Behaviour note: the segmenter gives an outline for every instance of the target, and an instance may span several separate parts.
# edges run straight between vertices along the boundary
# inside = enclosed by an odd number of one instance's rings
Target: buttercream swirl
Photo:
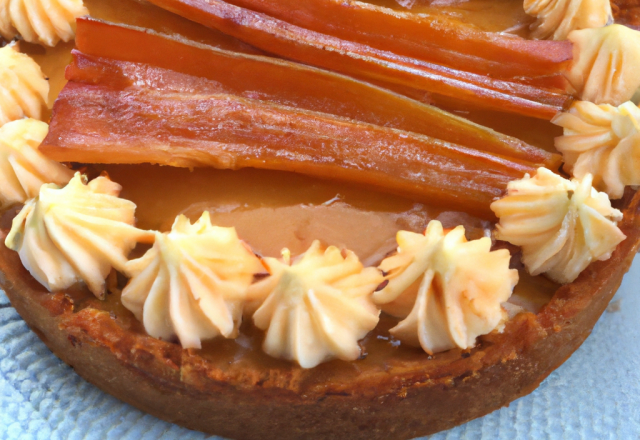
[[[331,359],[354,360],[360,356],[361,350],[358,341],[377,325],[380,312],[371,299],[371,294],[384,279],[376,268],[364,268],[355,254],[346,250],[344,256],[338,248],[331,246],[323,251],[319,242],[315,241],[298,261],[291,265],[286,257],[284,262],[273,258],[264,259],[272,276],[254,286],[254,294],[267,298],[253,315],[254,325],[267,332],[262,349],[271,356],[295,361],[304,368],[311,368]]]
[[[61,188],[54,184],[42,185],[38,197],[27,202],[19,214],[14,218],[12,228],[5,241],[6,246],[18,252],[24,266],[34,278],[50,291],[58,291],[83,281],[92,293],[102,299],[105,294],[105,279],[112,268],[122,271],[127,261],[127,256],[138,240],[153,238],[153,233],[139,230],[133,226],[136,205],[129,201],[118,198],[121,186],[105,177],[101,176],[86,184],[80,173],[76,173],[67,186]]]
[[[15,43],[0,49],[0,126],[12,121],[26,117],[40,119],[43,104],[46,104],[49,91],[49,84],[37,63],[27,55],[17,51]]]
[[[530,26],[532,38],[539,39],[565,40],[571,31],[576,30],[602,27],[613,22],[612,10],[609,0],[524,0],[524,8],[526,13],[536,18],[535,22]]]
[[[33,43],[54,46],[61,40],[66,42],[75,38],[76,18],[88,14],[88,10],[84,6],[82,0],[0,0],[0,35],[9,40],[20,34],[24,40]]]
[[[557,114],[551,121],[555,124],[564,128],[564,135],[555,139],[556,148],[564,155],[565,169],[581,180],[588,174],[592,174],[594,187],[605,192],[613,199],[621,198],[627,185],[640,185],[640,109],[630,101],[615,108],[607,104],[599,105],[584,101],[575,102],[569,111]]]
[[[621,220],[622,214],[619,210],[612,208],[608,197],[605,193],[596,191],[592,186],[592,177],[589,173],[581,180],[574,179],[570,181],[561,177],[544,168],[540,168],[534,177],[527,175],[521,180],[513,181],[508,184],[508,194],[490,206],[500,220],[496,227],[496,238],[520,246],[522,250],[522,261],[529,272],[533,275],[544,273],[551,279],[560,283],[573,282],[592,261],[609,259],[618,244],[626,238],[617,226],[617,222]]]
[[[382,289],[374,293],[374,301],[387,311],[404,319],[389,332],[404,343],[422,347],[429,355],[457,347],[465,349],[475,346],[477,337],[489,333],[502,325],[507,316],[501,304],[507,301],[518,281],[517,271],[509,269],[510,254],[506,249],[491,251],[491,240],[487,237],[471,241],[466,240],[464,226],[459,226],[447,233],[443,229],[442,224],[435,220],[430,222],[424,234],[402,231],[397,233],[398,253],[383,260],[379,267],[385,273],[388,284]]]
[[[58,185],[64,185],[73,177],[73,172],[66,167],[47,158],[39,152],[37,148],[45,137],[48,131],[48,124],[32,119],[23,119],[10,122],[0,128],[0,208],[5,208],[38,196],[40,188],[44,183],[54,183]]]
[[[177,216],[170,233],[156,233],[154,246],[141,258],[129,261],[125,268],[126,273],[132,277],[122,293],[122,302],[144,325],[148,334],[156,338],[169,339],[177,336],[183,348],[201,348],[201,342],[221,335],[226,338],[236,338],[242,319],[243,306],[247,291],[256,273],[264,272],[264,268],[258,259],[238,237],[234,228],[225,228],[211,225],[209,213],[205,211],[193,225],[184,215]]]
[[[614,24],[602,28],[578,30],[571,32],[567,38],[574,43],[573,53],[574,59],[568,71],[565,75],[578,94],[581,100],[588,101],[598,104],[608,104],[616,106],[633,99],[640,86],[640,32],[622,25]]]

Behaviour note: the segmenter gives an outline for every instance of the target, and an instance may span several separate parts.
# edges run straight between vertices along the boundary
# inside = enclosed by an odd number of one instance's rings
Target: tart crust
[[[628,189],[618,207],[624,211],[624,220],[618,225],[627,236],[608,260],[591,264],[575,282],[559,288],[551,300],[538,314],[522,313],[508,322],[503,333],[494,333],[480,338],[477,347],[470,351],[452,350],[424,361],[394,364],[387,369],[362,369],[351,382],[332,381],[325,368],[305,370],[293,364],[256,369],[230,365],[228,369],[212,365],[195,350],[183,350],[176,344],[155,339],[132,330],[131,323],[114,313],[88,306],[76,311],[72,295],[63,293],[50,294],[34,280],[22,266],[17,254],[0,245],[0,284],[20,315],[53,352],[85,379],[118,398],[162,419],[193,429],[237,439],[319,439],[338,438],[363,439],[403,439],[435,433],[487,414],[532,391],[581,345],[618,288],[640,245],[640,194]]]
[[[611,1],[615,23],[629,25],[639,29],[640,26],[640,2],[637,0],[613,0]]]

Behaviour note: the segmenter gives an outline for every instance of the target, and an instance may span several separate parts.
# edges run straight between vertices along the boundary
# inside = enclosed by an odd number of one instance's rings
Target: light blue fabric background
[[[640,439],[640,291],[640,258],[635,263],[609,308],[603,315],[589,338],[577,352],[533,393],[492,414],[449,431],[430,436],[430,440],[473,439],[495,440],[536,439]],[[0,291],[0,439],[112,439],[117,440],[194,439],[215,438],[181,428],[156,419],[105,394],[83,380],[52,354],[29,329],[10,305],[4,293]]]

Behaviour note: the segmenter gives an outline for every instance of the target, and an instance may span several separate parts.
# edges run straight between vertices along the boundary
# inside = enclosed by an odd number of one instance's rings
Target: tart
[[[279,273],[298,279],[306,292],[365,287],[381,298],[394,281],[383,260],[380,271],[372,268],[396,247],[392,237],[398,229],[420,232],[436,217],[451,228],[464,223],[468,238],[480,242],[495,221],[489,202],[505,195],[513,182],[543,166],[558,171],[559,156],[385,91],[386,87],[413,97],[421,90],[443,108],[460,97],[458,110],[479,121],[485,116],[474,107],[496,108],[505,103],[505,89],[515,94],[503,110],[546,120],[571,103],[568,86],[556,73],[567,64],[567,42],[549,43],[550,53],[525,80],[521,75],[533,48],[490,83],[478,82],[477,72],[464,76],[459,71],[464,52],[439,80],[448,85],[437,94],[429,81],[410,83],[394,67],[372,74],[367,64],[389,56],[386,52],[363,52],[361,37],[339,27],[334,38],[353,41],[346,58],[358,53],[366,63],[346,63],[353,79],[284,61],[265,60],[261,49],[321,67],[337,69],[337,61],[306,48],[298,53],[285,52],[290,44],[268,20],[257,28],[251,18],[261,14],[316,32],[326,31],[316,19],[289,17],[286,11],[249,1],[207,3],[213,8],[198,21],[259,47],[250,47],[234,39],[187,26],[180,19],[158,18],[155,29],[189,34],[194,43],[134,27],[81,18],[78,22],[77,48],[66,76],[70,81],[55,102],[49,135],[39,151],[60,162],[83,162],[82,171],[95,180],[84,186],[78,174],[62,189],[45,186],[3,233],[3,239],[20,254],[0,245],[0,264],[4,289],[17,311],[52,351],[86,379],[120,399],[161,418],[197,430],[234,438],[410,438],[444,430],[492,411],[533,390],[582,343],[616,291],[640,244],[640,195],[627,187],[611,209],[619,232],[613,248],[586,262],[560,286],[544,278],[526,276],[517,253],[512,262],[525,280],[513,296],[511,317],[499,306],[489,329],[461,344],[435,348],[421,339],[416,349],[405,336],[413,327],[394,317],[398,309],[385,309],[381,317],[373,299],[356,296],[342,307],[360,307],[365,324],[354,330],[354,342],[338,349],[303,356],[291,349],[261,342],[272,339],[278,307],[270,307],[284,292]],[[157,243],[151,248],[138,247],[127,264],[120,256],[96,265],[103,284],[78,270],[63,287],[31,275],[25,268],[21,225],[33,224],[45,191],[92,191],[111,197],[120,192],[101,173],[122,184],[122,197],[137,202],[139,223],[134,228],[130,203],[117,203],[126,212],[118,241],[127,253],[132,240]],[[209,224],[209,215],[217,223],[236,227],[258,256],[237,245],[224,255],[242,255],[246,270],[223,275],[234,279],[223,299],[234,319],[202,330],[196,340],[181,332],[173,315],[172,327],[151,326],[145,302],[150,284],[135,283],[150,266],[169,273],[179,254],[188,234],[230,234]],[[305,77],[313,84],[336,84],[368,104],[390,103],[406,117],[385,127],[373,119],[383,108],[362,116],[340,96],[323,101],[301,99],[318,91],[311,88],[284,96],[277,81],[282,72],[291,79]],[[313,284],[308,280],[323,267],[322,258],[348,265],[362,278]],[[262,85],[249,75],[221,79],[205,70],[212,62],[263,67]],[[158,1],[152,2],[193,20],[192,2]],[[410,119],[415,112],[449,126],[440,135]],[[148,162],[180,167],[267,168],[256,171],[189,170],[140,164]],[[254,317],[240,322],[237,292],[249,289],[252,295],[245,311]],[[243,10],[235,18],[247,28],[237,30],[219,17],[234,8]],[[491,48],[476,42],[487,56],[469,68],[481,71],[491,64]],[[235,117],[239,109],[282,137],[270,139],[264,127]],[[336,134],[329,149],[315,139],[314,129]],[[195,286],[182,279],[180,288],[155,294],[176,297]],[[266,33],[283,44],[262,48],[256,37]],[[390,151],[378,158],[364,147],[373,141]],[[509,245],[493,243],[507,271]],[[305,44],[311,44],[315,34],[288,27]],[[353,253],[330,247],[322,252],[316,238],[352,249]],[[456,181],[445,170],[457,167],[469,171]],[[178,65],[170,60],[172,49],[186,58]],[[280,261],[274,258],[284,245],[293,249]],[[129,24],[152,26],[142,14]],[[446,232],[438,233],[465,241],[464,232]],[[536,122],[513,115],[512,120],[533,127]],[[143,50],[146,45],[164,48],[160,55]],[[536,136],[516,128],[513,133],[529,140]],[[100,43],[97,34],[110,35],[110,47]],[[204,116],[213,111],[225,116],[211,122]],[[2,221],[7,228],[16,211],[8,211]],[[125,289],[124,277],[108,270],[112,267],[132,279]],[[320,1],[312,1],[308,8],[318,16]],[[414,178],[422,173],[433,176],[434,183]],[[511,41],[495,41],[493,45],[510,49]],[[335,177],[341,182],[327,183],[315,178]],[[290,261],[289,253],[306,255],[299,261]],[[215,124],[233,123],[218,134]],[[281,170],[297,171],[311,177],[289,175]],[[76,279],[83,280],[90,290],[74,284]],[[248,148],[240,152],[232,146],[242,143]],[[569,197],[578,190],[562,186]],[[124,114],[130,122],[117,127]],[[410,55],[411,46],[396,49]],[[31,274],[39,263],[31,258]],[[417,151],[431,155],[423,161]],[[51,238],[59,248],[63,239]],[[538,293],[527,298],[529,287]],[[103,246],[104,255],[116,255]]]

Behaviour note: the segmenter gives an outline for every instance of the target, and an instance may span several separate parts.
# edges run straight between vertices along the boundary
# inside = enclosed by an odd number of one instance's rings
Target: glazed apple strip
[[[195,92],[218,92],[259,99],[304,109],[328,113],[382,126],[387,126],[426,135],[472,148],[543,165],[557,170],[561,157],[433,107],[345,76],[287,61],[220,50],[185,40],[172,38],[146,30],[84,18],[78,20],[76,43],[81,53],[74,51],[74,61],[65,74],[68,80],[127,87],[143,82],[146,87],[165,90],[178,87],[190,88]],[[189,75],[181,79],[167,71],[150,70],[147,64]],[[122,63],[122,61],[142,64]]]
[[[418,89],[456,99],[476,106],[545,119],[550,119],[559,111],[568,105],[571,98],[562,92],[518,83],[494,79],[489,76],[470,73],[427,62],[302,28],[260,13],[241,8],[219,0],[152,0],[152,3],[199,23],[219,30],[264,50],[286,58],[348,74]]]
[[[226,169],[250,167],[295,172],[328,179],[337,179],[492,218],[489,203],[504,193],[508,182],[535,170],[530,164],[474,150],[421,135],[359,122],[322,113],[312,112],[225,94],[202,95],[125,90],[69,82],[55,104],[49,134],[39,149],[49,157],[62,162],[103,163],[150,163],[183,167],[211,166]]]
[[[286,95],[276,88],[273,95],[264,90],[252,88],[252,81],[244,82],[245,88],[234,82],[228,83],[214,81],[144,64],[93,57],[74,50],[73,61],[67,68],[67,77],[70,81],[104,85],[120,89],[138,88],[142,86],[148,89],[167,92],[186,92],[200,94],[226,93],[250,98],[258,96],[262,101],[292,106],[298,108],[318,111],[378,125],[401,129],[427,135],[482,151],[527,161],[533,165],[542,164],[551,169],[558,169],[561,162],[561,156],[527,144],[517,139],[506,136],[458,118],[449,119],[446,113],[429,106],[391,94],[391,98],[396,98],[409,104],[407,108],[393,106],[393,100],[371,100],[375,95],[362,95],[360,101],[346,100],[350,95],[340,91],[337,84],[332,87],[334,94],[326,95],[324,100],[316,100],[310,95]],[[316,88],[312,93],[317,93],[321,88]],[[314,84],[306,82],[305,87]],[[413,106],[417,112],[410,112]]]
[[[471,25],[465,24],[447,15],[425,11],[420,13],[402,12],[360,1],[328,0],[228,0],[227,3],[259,12],[300,27],[399,54],[464,70],[504,78],[548,76],[558,75],[572,58],[572,44],[568,41],[528,40],[505,34],[484,32]]]
[[[149,29],[179,38],[183,38],[210,46],[238,52],[264,55],[264,52],[217,30],[195,24],[191,21],[162,9],[145,1],[117,0],[100,1],[88,0],[88,6],[92,16],[109,16],[111,21],[118,23],[122,22],[142,28]]]

